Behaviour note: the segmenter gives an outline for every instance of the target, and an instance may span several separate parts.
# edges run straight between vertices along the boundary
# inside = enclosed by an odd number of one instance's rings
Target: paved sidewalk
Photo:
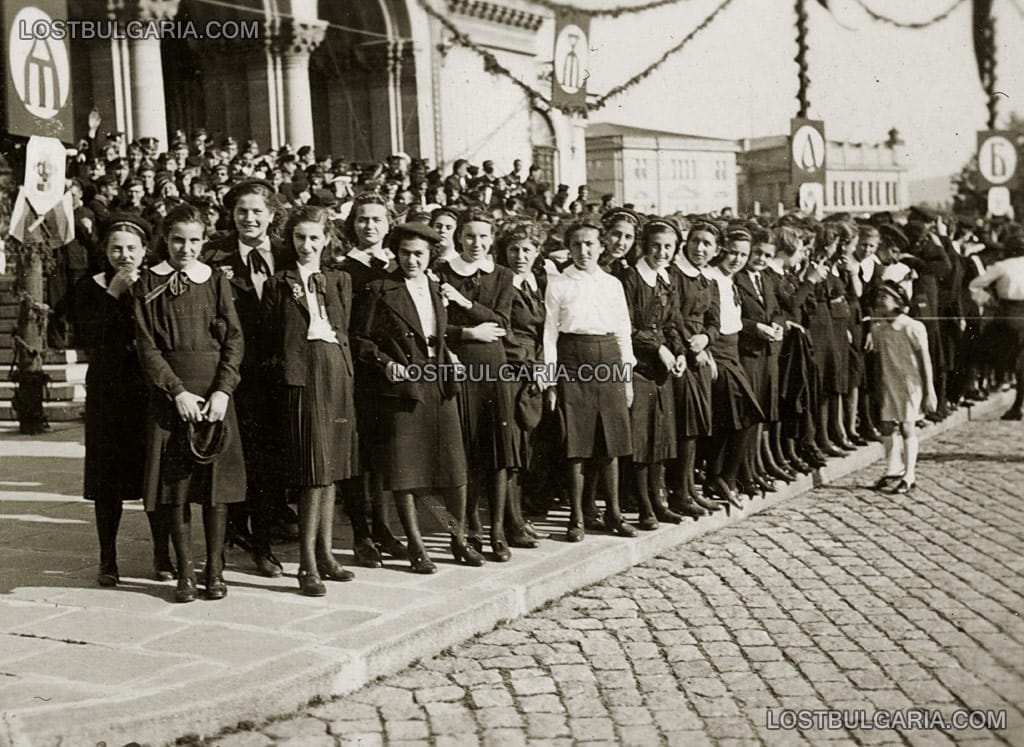
[[[236,551],[229,556],[229,595],[225,601],[170,604],[173,586],[149,580],[150,554],[145,518],[137,505],[126,510],[120,547],[122,584],[114,590],[95,586],[97,552],[90,504],[80,499],[81,427],[72,425],[42,437],[22,437],[11,431],[0,432],[0,663],[0,743],[42,745],[141,742],[162,743],[184,733],[210,734],[241,721],[294,712],[313,698],[346,693],[534,609],[551,600],[622,571],[710,530],[721,528],[811,487],[810,477],[727,518],[723,515],[646,534],[636,540],[590,535],[581,546],[550,540],[534,551],[516,551],[511,563],[472,569],[450,563],[442,536],[433,536],[430,549],[441,570],[432,578],[409,574],[404,563],[377,570],[358,570],[355,583],[331,585],[327,598],[311,599],[298,595],[294,545],[281,553],[287,576],[275,581],[252,575],[247,557]],[[876,445],[830,464],[818,478],[829,481],[878,459],[882,450]],[[975,409],[975,415],[1003,411],[1008,399],[1002,395]],[[967,420],[963,411],[931,432],[945,431]],[[347,531],[339,523],[338,548],[348,547]],[[554,515],[550,528],[563,527],[564,516]],[[350,553],[337,552],[342,563],[351,564]]]
[[[1024,540],[1024,463],[1021,423],[977,422],[923,445],[918,491],[902,499],[866,489],[878,477],[880,464],[871,466],[732,527],[709,534],[354,693],[285,719],[209,739],[210,746],[433,744],[437,746],[547,744],[705,745],[838,743],[920,745],[1024,743],[1024,567],[1020,553]],[[975,714],[978,728],[963,731],[930,729],[870,730],[858,728],[858,717],[873,726],[876,713],[926,708],[930,719],[952,719],[959,709],[1006,714],[1005,726]],[[801,709],[845,709],[848,721],[835,729],[779,730]]]

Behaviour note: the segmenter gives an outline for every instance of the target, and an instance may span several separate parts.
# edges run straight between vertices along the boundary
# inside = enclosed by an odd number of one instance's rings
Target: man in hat
[[[101,224],[107,220],[113,204],[119,199],[120,191],[116,177],[111,174],[105,174],[96,181],[96,192],[94,197],[87,206]]]

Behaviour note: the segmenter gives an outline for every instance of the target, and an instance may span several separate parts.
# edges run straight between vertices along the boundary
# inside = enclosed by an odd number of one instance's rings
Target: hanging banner
[[[982,190],[994,187],[1013,187],[1018,173],[1018,152],[1013,133],[1004,131],[978,131],[978,156],[979,186]]]
[[[553,58],[552,91],[552,104],[557,107],[561,106],[585,108],[586,104],[586,87],[589,74],[589,15],[573,11],[557,10],[555,20],[555,40]]]
[[[795,118],[791,120],[791,132],[789,154],[791,169],[791,183],[797,187],[805,183],[814,182],[825,185],[826,156],[827,152],[824,121]]]
[[[17,194],[11,213],[9,235],[23,243],[41,243],[51,248],[60,247],[74,240],[74,219],[72,194],[64,191],[66,154],[63,144],[58,139],[34,136],[29,139],[26,149],[26,163],[24,184]]]
[[[34,135],[53,137],[69,143],[73,141],[73,121],[69,48],[66,34],[55,32],[53,20],[67,21],[67,0],[30,0],[26,2],[3,2],[3,31],[6,51],[5,100],[7,131],[12,134],[30,137]]]

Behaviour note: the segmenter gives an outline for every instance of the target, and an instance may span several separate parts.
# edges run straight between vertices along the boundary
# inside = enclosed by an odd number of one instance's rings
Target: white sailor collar
[[[97,284],[101,288],[105,290],[108,288],[108,281],[104,272],[102,272],[93,276],[92,278]]]
[[[635,267],[642,280],[650,287],[656,287],[658,278],[659,278],[667,284],[671,282],[666,269],[662,268],[656,270],[650,265],[646,259],[642,259],[635,264]]]
[[[599,280],[604,277],[614,278],[599,267],[592,272],[588,272],[578,268],[575,264],[571,264],[563,270],[562,275],[569,278],[579,280]]]
[[[676,255],[674,259],[674,263],[677,268],[681,272],[686,276],[690,278],[696,278],[702,274],[701,270],[694,266],[687,258],[681,249]]]
[[[243,243],[241,240],[238,241],[239,251],[244,260],[251,251],[255,251],[272,254],[272,245],[269,236],[265,236],[261,242],[255,246]]]
[[[536,277],[531,271],[525,275],[517,275],[513,276],[513,284],[516,289],[522,289],[524,283],[534,291],[538,291],[538,286]]]
[[[713,266],[708,265],[699,271],[707,278],[719,282],[729,279],[720,269],[717,265]]]
[[[184,270],[185,274],[192,282],[201,284],[209,280],[212,274],[212,270],[208,265],[197,261],[191,265],[188,269]],[[167,276],[177,271],[166,260],[150,268],[151,272],[160,276]]]
[[[448,264],[455,273],[459,275],[468,277],[473,275],[478,271],[488,274],[494,271],[494,261],[492,257],[488,256],[477,260],[473,262],[468,262],[461,257],[461,255],[457,255],[450,260]]]

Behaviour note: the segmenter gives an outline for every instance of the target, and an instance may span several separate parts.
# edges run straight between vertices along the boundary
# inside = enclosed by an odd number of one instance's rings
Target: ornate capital
[[[302,21],[290,18],[276,18],[266,24],[266,35],[265,40],[273,52],[284,57],[310,55],[322,42],[326,36],[327,22],[322,20]]]
[[[123,21],[137,20],[142,21],[158,21],[172,20],[177,16],[181,0],[107,0],[108,16],[112,19]]]

